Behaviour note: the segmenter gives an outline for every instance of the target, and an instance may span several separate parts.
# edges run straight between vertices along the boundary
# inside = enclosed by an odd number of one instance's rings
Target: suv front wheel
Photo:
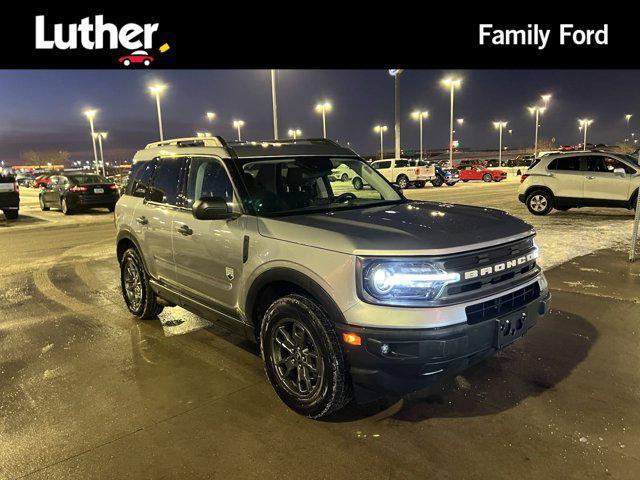
[[[305,296],[293,294],[277,299],[265,313],[260,336],[261,350],[268,379],[278,395],[291,409],[310,418],[320,418],[343,407],[350,400],[350,385],[345,361],[338,337],[332,324],[318,304]]]
[[[553,208],[553,199],[552,195],[548,192],[543,190],[537,190],[529,194],[526,199],[526,205],[528,209],[532,214],[537,215],[547,215]]]
[[[145,270],[140,256],[138,252],[135,248],[130,248],[124,253],[120,263],[121,275],[121,285],[123,297],[128,308],[131,313],[141,319],[155,319],[162,311],[164,307],[157,303],[157,298],[150,286],[149,282],[149,278]]]

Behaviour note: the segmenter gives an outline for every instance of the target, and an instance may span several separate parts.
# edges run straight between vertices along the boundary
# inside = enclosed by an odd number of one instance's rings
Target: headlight
[[[402,261],[382,259],[364,259],[362,265],[362,286],[364,296],[373,303],[394,304],[404,304],[419,301],[431,301],[438,298],[446,285],[461,280],[458,272],[447,272],[428,262],[422,261]]]

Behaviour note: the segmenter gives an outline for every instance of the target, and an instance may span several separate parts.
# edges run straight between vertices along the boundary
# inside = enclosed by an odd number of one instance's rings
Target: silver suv
[[[352,397],[362,402],[384,395],[400,396],[451,376],[513,342],[527,332],[548,309],[548,285],[536,261],[538,251],[531,226],[499,210],[430,202],[407,201],[398,187],[391,184],[352,151],[326,139],[228,143],[219,137],[178,139],[150,144],[135,155],[130,179],[116,207],[117,251],[124,299],[130,311],[141,319],[155,318],[164,307],[178,305],[208,319],[220,322],[260,344],[268,378],[280,398],[295,411],[315,419],[343,407]],[[351,171],[367,185],[358,190],[349,182],[330,182],[335,169]]]

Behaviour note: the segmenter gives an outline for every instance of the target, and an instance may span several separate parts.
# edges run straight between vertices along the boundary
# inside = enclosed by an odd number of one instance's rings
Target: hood
[[[271,218],[258,218],[258,228],[261,235],[272,238],[355,255],[441,255],[477,249],[522,238],[534,234],[533,227],[525,222],[502,211],[489,208],[475,207],[445,203],[416,201],[397,205]]]

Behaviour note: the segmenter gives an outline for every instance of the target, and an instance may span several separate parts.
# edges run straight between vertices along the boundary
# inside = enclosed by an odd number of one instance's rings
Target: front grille
[[[465,310],[468,324],[475,324],[490,319],[505,315],[517,310],[539,297],[540,293],[540,288],[537,281],[525,287],[508,294],[480,303],[468,306]]]

